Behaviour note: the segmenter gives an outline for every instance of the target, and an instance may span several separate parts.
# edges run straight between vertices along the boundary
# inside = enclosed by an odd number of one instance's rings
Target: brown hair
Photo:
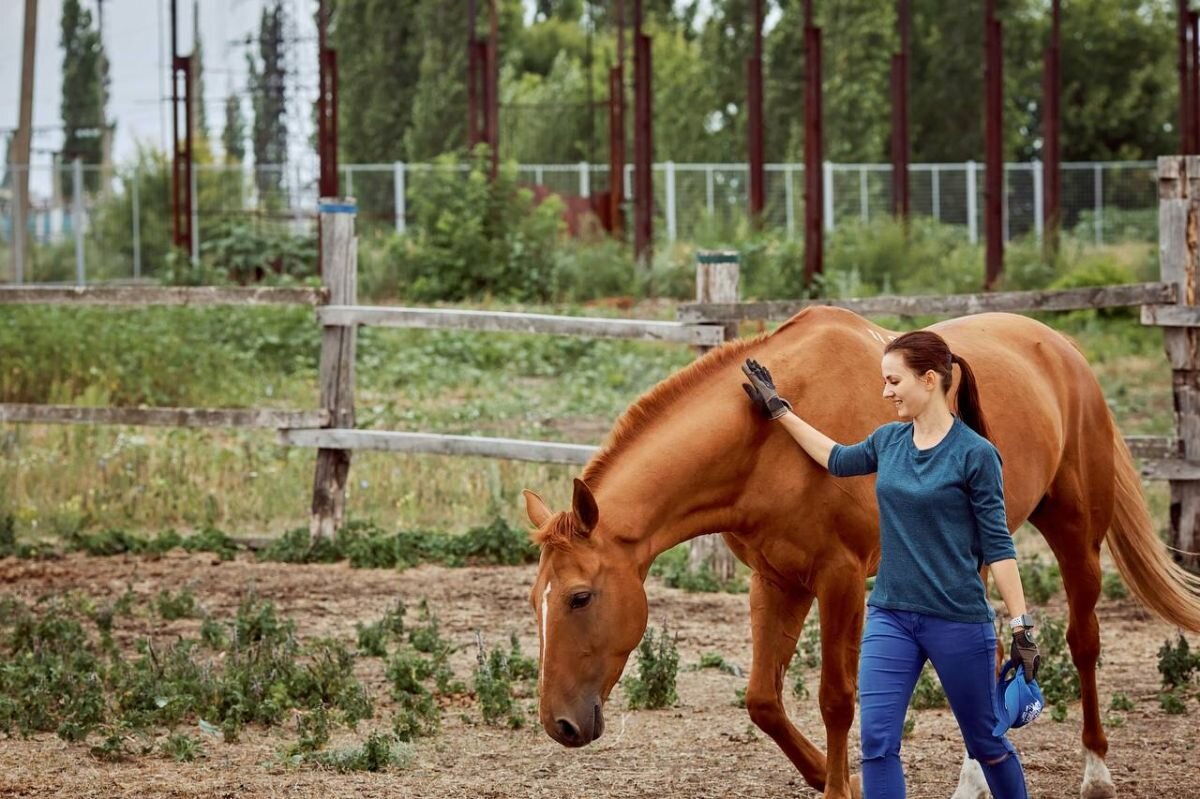
[[[961,379],[957,397],[958,415],[969,426],[983,437],[988,438],[988,430],[981,406],[974,374],[966,360],[952,353],[944,338],[928,330],[918,330],[906,333],[891,341],[885,348],[885,354],[896,351],[901,353],[907,366],[919,376],[933,370],[940,378],[943,392],[948,394],[951,386],[952,376],[952,364],[957,363],[961,371]]]

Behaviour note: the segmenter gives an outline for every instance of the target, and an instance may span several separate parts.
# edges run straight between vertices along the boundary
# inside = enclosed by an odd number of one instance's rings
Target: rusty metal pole
[[[815,276],[823,273],[823,197],[822,164],[823,159],[822,118],[821,29],[814,25],[813,0],[805,0],[805,173],[805,263],[804,282],[806,291],[811,292]]]
[[[616,5],[617,64],[610,69],[609,80],[609,207],[609,230],[615,238],[620,238],[624,230],[623,207],[624,197],[625,143],[625,105],[623,69],[624,63],[624,0],[617,0]]]
[[[892,202],[894,216],[907,223],[910,213],[909,153],[910,149],[908,113],[908,81],[910,45],[911,11],[909,0],[897,0],[897,22],[900,46],[899,53],[893,56],[891,65],[892,115]]]
[[[1044,75],[1043,85],[1045,125],[1043,147],[1043,243],[1045,259],[1050,260],[1057,254],[1059,246],[1059,229],[1061,222],[1061,156],[1060,137],[1061,115],[1061,77],[1060,72],[1061,56],[1061,0],[1052,0],[1052,18],[1050,43],[1044,54]]]
[[[1191,101],[1191,77],[1188,15],[1189,17],[1188,0],[1177,0],[1177,70],[1178,74],[1180,150],[1182,154],[1190,154],[1192,142],[1191,125],[1192,120]]]
[[[499,156],[499,101],[498,48],[499,42],[496,0],[489,0],[489,33],[486,58],[486,112],[487,140],[491,154],[490,173],[492,180],[496,178],[498,172]]]
[[[748,193],[750,221],[753,229],[761,229],[765,202],[765,169],[764,165],[765,133],[763,125],[763,37],[762,33],[763,23],[762,0],[753,0],[753,53],[747,60],[747,95],[748,117],[747,140],[749,175],[749,189]]]
[[[996,289],[1003,272],[1003,195],[1004,189],[1002,84],[1002,27],[995,15],[996,0],[985,0],[985,159],[986,165],[985,198],[986,269],[984,289],[990,291]]]
[[[652,221],[653,199],[652,157],[651,42],[650,37],[642,32],[642,0],[634,0],[634,53],[635,105],[634,122],[635,174],[634,199],[635,207],[634,238],[635,256],[638,261],[648,266],[652,257],[652,242],[653,228]]]
[[[190,253],[192,245],[192,170],[193,140],[191,103],[192,87],[192,57],[179,56],[178,52],[177,29],[177,0],[171,0],[170,13],[172,64],[172,198],[173,242],[175,246]],[[181,82],[183,87],[182,97],[179,92]]]
[[[1200,14],[1194,11],[1188,11],[1188,27],[1190,38],[1189,85],[1188,100],[1191,117],[1189,124],[1191,139],[1189,154],[1195,154],[1200,153]]]

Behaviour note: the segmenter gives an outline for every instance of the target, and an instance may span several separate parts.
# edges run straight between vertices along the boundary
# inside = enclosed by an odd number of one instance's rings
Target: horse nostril
[[[579,740],[580,736],[578,728],[569,720],[561,718],[557,720],[557,725],[561,736],[568,742],[575,742]]]

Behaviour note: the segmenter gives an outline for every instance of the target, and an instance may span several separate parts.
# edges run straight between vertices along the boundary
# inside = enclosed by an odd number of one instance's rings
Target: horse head
[[[585,746],[600,737],[604,728],[602,706],[621,674],[630,653],[640,642],[647,625],[648,610],[643,578],[630,545],[606,530],[595,498],[585,482],[576,478],[571,511],[552,513],[536,493],[524,491],[528,517],[537,529],[533,537],[542,547],[538,573],[529,597],[537,619],[540,644],[538,688],[540,720],[546,732],[557,742],[570,747]]]

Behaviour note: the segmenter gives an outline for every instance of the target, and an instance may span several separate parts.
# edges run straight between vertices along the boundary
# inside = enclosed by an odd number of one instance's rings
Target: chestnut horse
[[[602,707],[647,626],[646,576],[655,556],[697,535],[720,532],[733,553],[752,570],[749,599],[754,653],[745,702],[752,721],[774,739],[809,784],[831,798],[859,795],[858,779],[849,776],[847,741],[853,715],[866,580],[881,557],[873,476],[835,479],[804,453],[785,431],[758,416],[740,389],[742,360],[750,356],[769,367],[781,392],[804,418],[838,442],[855,443],[894,416],[881,397],[880,362],[884,346],[895,334],[843,309],[810,306],[773,333],[719,347],[647,392],[620,417],[607,442],[575,482],[571,511],[552,513],[536,494],[525,491],[526,509],[543,551],[531,596],[539,633],[539,715],[547,734],[565,746],[585,746],[603,733]],[[1172,624],[1200,632],[1199,581],[1171,562],[1152,526],[1136,469],[1087,361],[1069,338],[1040,323],[1019,315],[991,313],[950,320],[931,326],[973,366],[991,435],[1002,456],[1009,528],[1029,520],[1041,532],[1058,560],[1069,605],[1067,637],[1082,689],[1084,767],[1082,797],[1114,796],[1095,684],[1100,630],[1094,610],[1101,588],[1100,547],[1105,538],[1123,579],[1142,603]],[[820,709],[826,730],[825,755],[790,722],[782,700],[783,678],[814,598],[821,618]],[[983,784],[976,762],[964,760],[958,797]]]

